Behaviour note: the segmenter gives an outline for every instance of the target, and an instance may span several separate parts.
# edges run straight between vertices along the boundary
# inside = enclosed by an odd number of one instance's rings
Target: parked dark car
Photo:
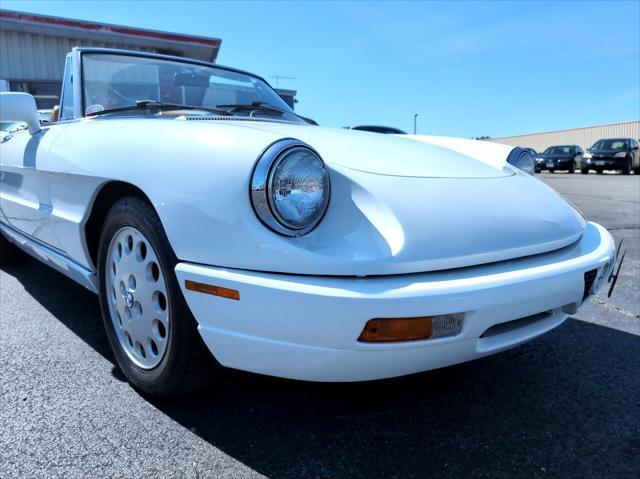
[[[614,139],[603,139],[596,142],[588,151],[592,157],[582,161],[581,169],[581,173],[588,174],[590,170],[595,170],[598,174],[602,174],[604,170],[619,170],[623,174],[629,174],[633,170],[636,174],[640,174],[640,159],[639,146],[637,140],[626,138],[618,138]]]
[[[355,130],[372,132],[386,134],[401,134],[406,135],[406,132],[397,128],[384,126],[370,125],[359,125],[355,126],[345,127],[343,128]]]
[[[543,153],[539,154],[536,163],[537,171],[547,170],[552,173],[556,170],[566,170],[570,173],[574,173],[576,169],[581,167],[581,162],[584,152],[580,146],[576,145],[558,145],[548,147]]]

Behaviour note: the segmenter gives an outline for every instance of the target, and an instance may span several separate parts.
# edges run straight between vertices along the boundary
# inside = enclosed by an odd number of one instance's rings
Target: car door
[[[60,243],[50,222],[51,206],[47,176],[42,170],[49,148],[60,130],[55,126],[45,126],[37,133],[32,136],[26,128],[8,134],[3,137],[0,144],[0,221],[30,237],[54,247],[59,247]]]

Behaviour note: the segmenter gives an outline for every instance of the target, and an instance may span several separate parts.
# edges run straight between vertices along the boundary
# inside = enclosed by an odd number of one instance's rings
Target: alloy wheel
[[[113,236],[107,252],[105,272],[105,280],[108,306],[115,333],[121,347],[133,363],[143,369],[153,369],[161,362],[166,352],[170,326],[170,315],[166,280],[158,258],[150,242],[138,229],[131,227],[123,227]]]

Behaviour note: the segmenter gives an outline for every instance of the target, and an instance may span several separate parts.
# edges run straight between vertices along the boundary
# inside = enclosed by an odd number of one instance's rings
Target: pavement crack
[[[640,319],[640,314],[634,314],[634,313],[610,304],[598,299],[593,299],[593,302],[611,311],[614,311],[629,317]]]

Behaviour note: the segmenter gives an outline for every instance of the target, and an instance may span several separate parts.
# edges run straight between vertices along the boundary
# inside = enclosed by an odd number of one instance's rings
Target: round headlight
[[[259,158],[254,171],[251,184],[251,201],[258,217],[268,227],[281,234],[289,236],[298,236],[308,233],[320,222],[328,206],[330,191],[330,185],[328,171],[320,156],[309,146],[298,140],[286,139],[272,144]]]
[[[517,147],[512,150],[507,159],[507,162],[515,167],[524,171],[529,174],[534,174],[534,161],[533,157],[529,151],[522,148]]]

